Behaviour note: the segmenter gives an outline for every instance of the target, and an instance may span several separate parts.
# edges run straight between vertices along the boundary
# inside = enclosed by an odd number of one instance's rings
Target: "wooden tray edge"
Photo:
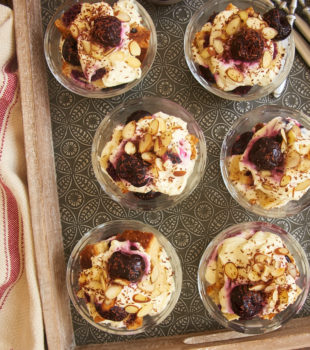
[[[15,23],[15,29],[21,91],[27,165],[29,193],[38,277],[48,349],[69,349],[88,350],[107,349],[112,350],[124,349],[129,350],[147,346],[151,349],[207,349],[218,350],[227,348],[245,350],[251,345],[251,350],[265,348],[270,345],[275,349],[291,349],[304,348],[310,344],[310,317],[292,320],[286,326],[275,332],[260,336],[250,337],[231,331],[220,331],[199,333],[169,337],[144,339],[133,342],[102,344],[76,347],[74,343],[74,337],[68,296],[65,285],[65,265],[55,171],[50,114],[45,61],[44,57],[41,12],[41,0],[13,0]]]

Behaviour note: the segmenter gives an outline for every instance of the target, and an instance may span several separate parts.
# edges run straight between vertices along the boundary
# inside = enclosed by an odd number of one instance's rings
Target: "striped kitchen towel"
[[[1,331],[0,350],[23,350],[44,349],[43,320],[38,285],[36,276],[35,263],[26,178],[26,167],[23,137],[23,129],[17,67],[15,53],[13,14],[12,10],[5,6],[0,5],[0,132],[0,265],[0,327]]]

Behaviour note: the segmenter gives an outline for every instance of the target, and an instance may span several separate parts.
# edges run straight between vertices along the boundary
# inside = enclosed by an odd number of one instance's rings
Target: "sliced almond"
[[[125,307],[125,311],[130,314],[134,314],[138,312],[139,308],[137,306],[133,305],[128,305]]]
[[[226,31],[229,36],[233,35],[239,30],[241,22],[241,18],[239,16],[234,18],[227,24],[226,29]]]
[[[172,133],[170,132],[165,132],[167,133],[163,133],[160,137],[161,142],[163,146],[167,147],[169,146],[172,139]]]
[[[299,126],[295,124],[291,129],[297,137],[300,137],[301,135],[301,130]]]
[[[247,175],[247,174],[242,172],[241,174],[240,172],[239,182],[242,184],[250,186],[253,185],[254,181],[252,175],[252,174]]]
[[[235,264],[231,262],[227,262],[224,267],[224,271],[227,276],[228,277],[233,280],[237,278],[238,276],[238,270]]]
[[[134,40],[129,43],[129,50],[131,54],[131,55],[136,56],[140,56],[141,54],[141,49],[138,43]]]
[[[271,27],[266,27],[262,29],[262,34],[265,39],[270,40],[274,38],[278,33],[279,32],[275,29]]]
[[[270,177],[271,175],[271,171],[267,170],[262,170],[260,173],[261,176],[264,177]]]
[[[239,16],[243,22],[246,22],[248,18],[248,14],[247,11],[243,10],[239,11],[238,14]]]
[[[260,20],[257,18],[253,17],[249,17],[246,22],[246,25],[250,28],[255,30],[259,30],[262,24],[261,20]]]
[[[262,67],[264,68],[268,68],[270,65],[273,59],[273,58],[270,52],[269,51],[265,51],[263,55],[262,62]]]
[[[162,143],[161,139],[162,138],[158,137],[155,139],[154,146],[154,151],[158,157],[160,157],[166,152],[167,148],[168,147],[163,146]]]
[[[102,156],[100,159],[100,164],[101,168],[106,169],[108,165],[109,157],[109,155],[104,155],[106,156]]]
[[[138,317],[143,317],[147,315],[151,312],[153,307],[151,303],[149,303],[147,304],[140,309],[137,314]]]
[[[264,289],[265,287],[265,285],[263,284],[258,284],[249,288],[250,291],[260,291]]]
[[[130,139],[134,136],[136,128],[136,122],[134,121],[130,121],[132,122],[127,123],[123,129],[122,132],[122,137],[125,139]]]
[[[291,176],[289,175],[283,175],[283,176],[280,182],[280,186],[283,187],[287,186],[290,182],[291,180]]]
[[[163,162],[162,162],[161,158],[156,158],[155,160],[155,164],[157,168],[161,171],[164,170]]]
[[[275,279],[275,283],[278,285],[282,285],[286,284],[286,277],[284,274],[280,276]]]
[[[262,281],[267,282],[270,280],[271,276],[271,268],[269,266],[265,265],[265,268],[261,276]]]
[[[209,56],[215,56],[216,54],[216,52],[213,46],[209,46],[207,49],[209,54]]]
[[[70,29],[71,34],[73,37],[73,38],[77,39],[79,35],[79,31],[78,27],[74,24],[71,24]]]
[[[294,143],[296,139],[296,135],[292,129],[290,129],[287,134],[287,139],[289,144],[293,144]]]
[[[149,297],[142,294],[137,294],[133,295],[133,300],[138,303],[142,303],[149,302],[150,300],[150,298]]]
[[[273,292],[272,297],[273,301],[276,303],[278,299],[278,291],[276,288]]]
[[[281,135],[284,142],[287,143],[287,139],[285,130],[282,128],[281,131]]]
[[[245,10],[248,14],[249,16],[253,16],[255,13],[255,11],[253,7],[250,7]]]
[[[113,282],[120,285],[125,286],[127,286],[131,283],[127,280],[123,280],[125,279],[116,278],[118,279],[114,279]]]
[[[138,284],[138,285],[140,289],[146,292],[152,292],[154,289],[154,284],[150,283],[150,281],[146,280],[143,281]]]
[[[157,280],[159,276],[159,274],[158,267],[155,265],[152,270],[151,275],[151,279],[152,283],[155,283]]]
[[[279,302],[281,304],[287,304],[288,302],[288,292],[284,289],[282,290],[281,290],[278,296]]]
[[[204,48],[200,53],[200,55],[204,60],[210,57],[210,54],[208,48]]]
[[[295,151],[292,151],[288,152],[286,157],[285,160],[285,167],[288,168],[292,168],[297,167],[300,162],[301,158],[299,154]]]
[[[292,263],[288,263],[287,266],[287,270],[290,275],[295,279],[297,276],[297,270],[294,264]]]
[[[282,268],[272,269],[271,272],[272,276],[277,278],[278,277],[279,277],[284,274],[285,270],[285,268],[284,267],[280,267]]]
[[[257,282],[261,280],[261,278],[259,274],[255,271],[254,270],[250,270],[248,273],[248,276],[249,280],[253,282]]]
[[[255,254],[254,259],[255,262],[258,263],[262,263],[263,265],[268,264],[268,265],[271,264],[271,257],[268,256],[263,254],[257,253],[259,254]]]
[[[158,178],[159,174],[158,169],[156,166],[154,166],[151,168],[151,172],[154,178]]]
[[[277,254],[281,255],[285,255],[289,254],[289,250],[287,248],[283,247],[278,247],[280,248],[276,248],[274,252]]]
[[[242,82],[244,80],[244,76],[243,76],[242,72],[241,72],[238,70],[234,68],[230,68],[226,70],[226,72],[229,78],[236,82]]]
[[[91,44],[90,42],[86,40],[82,40],[82,44],[83,48],[88,55],[91,51]]]
[[[130,67],[135,68],[139,68],[141,65],[141,61],[137,58],[133,56],[130,56],[126,57],[125,61]]]
[[[125,57],[125,55],[123,51],[114,51],[111,55],[110,57],[109,57],[112,62],[120,62],[124,61]]]
[[[116,16],[121,22],[128,22],[132,19],[131,18],[127,13],[120,11],[119,11]]]
[[[155,154],[151,152],[145,152],[141,154],[142,159],[150,163],[151,163],[155,162],[156,158],[157,158]]]
[[[215,50],[218,54],[222,54],[224,50],[224,47],[222,41],[218,39],[215,39],[213,45]]]
[[[273,283],[269,285],[263,290],[267,293],[269,293],[276,289],[277,285],[276,287],[276,284]]]
[[[284,153],[285,153],[285,152],[287,148],[287,143],[283,140],[282,139],[281,146],[281,152]]]
[[[148,132],[152,135],[156,135],[158,133],[159,127],[159,123],[158,119],[153,119],[150,124],[149,127]]]
[[[302,172],[308,172],[310,169],[310,159],[306,158],[303,158],[300,163],[298,167],[298,170]]]
[[[139,152],[141,153],[148,152],[152,149],[153,145],[153,142],[152,135],[148,133],[145,133],[139,143]]]
[[[117,297],[121,291],[123,287],[117,284],[113,284],[108,287],[108,288],[105,292],[105,296],[109,299],[113,299]]]
[[[129,155],[132,155],[136,153],[136,148],[135,144],[130,141],[128,142],[127,142],[124,148],[125,152]]]
[[[264,265],[261,263],[255,263],[253,266],[253,270],[256,272],[260,274],[261,273],[264,271]]]
[[[295,187],[295,191],[302,191],[307,189],[310,185],[310,179],[308,179],[300,183]]]
[[[167,130],[166,121],[160,117],[155,118],[157,119],[159,124],[159,128],[160,132],[164,133]]]

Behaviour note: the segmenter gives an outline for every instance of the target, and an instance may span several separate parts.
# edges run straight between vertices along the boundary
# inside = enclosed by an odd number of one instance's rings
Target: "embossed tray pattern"
[[[107,334],[91,326],[72,308],[72,315],[76,344],[83,344],[119,341],[148,337],[181,334],[220,328],[218,324],[210,318],[199,297],[197,285],[197,269],[202,253],[212,238],[225,228],[233,224],[245,221],[264,220],[277,224],[295,236],[307,253],[310,261],[310,232],[307,224],[310,220],[310,208],[289,219],[268,219],[251,214],[238,205],[228,193],[222,180],[219,165],[220,148],[224,136],[235,119],[256,107],[267,104],[276,104],[298,109],[309,115],[310,109],[310,71],[297,53],[284,93],[277,99],[270,96],[251,102],[236,102],[220,99],[204,90],[192,76],[186,64],[183,49],[183,39],[187,24],[192,15],[205,1],[199,0],[185,0],[172,6],[160,7],[144,1],[140,1],[152,16],[157,30],[158,40],[158,51],[154,64],[145,79],[132,90],[124,95],[109,99],[87,99],[69,92],[58,83],[49,72],[48,81],[58,190],[65,255],[67,260],[76,242],[90,229],[103,222],[124,218],[141,220],[157,228],[170,240],[180,257],[183,269],[183,283],[181,296],[173,312],[162,324],[136,336],[125,337]],[[106,113],[125,100],[144,96],[159,96],[170,99],[180,104],[193,114],[204,131],[208,153],[207,167],[203,179],[196,190],[185,200],[175,207],[166,210],[153,212],[142,212],[126,209],[109,198],[100,187],[96,180],[92,169],[90,156],[92,140],[96,129]],[[42,14],[44,30],[61,1],[55,0],[42,0]],[[298,317],[310,315],[310,296],[306,302]]]

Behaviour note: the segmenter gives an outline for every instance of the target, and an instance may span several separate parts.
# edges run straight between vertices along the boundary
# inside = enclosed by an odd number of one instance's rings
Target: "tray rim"
[[[258,336],[249,336],[228,330],[219,330],[165,337],[140,339],[136,341],[76,346],[75,342],[70,309],[69,298],[65,288],[65,263],[57,188],[47,83],[47,75],[43,47],[43,33],[40,0],[13,0],[17,57],[19,66],[20,88],[23,122],[29,196],[37,271],[47,345],[48,349],[54,349],[95,350],[99,349],[120,350],[124,349],[128,350],[135,349],[140,346],[145,346],[163,350],[168,349],[205,349],[220,350],[237,346],[238,349],[264,349],[270,345],[275,349],[297,349],[305,348],[310,345],[310,317],[293,319],[280,329],[274,332]]]

